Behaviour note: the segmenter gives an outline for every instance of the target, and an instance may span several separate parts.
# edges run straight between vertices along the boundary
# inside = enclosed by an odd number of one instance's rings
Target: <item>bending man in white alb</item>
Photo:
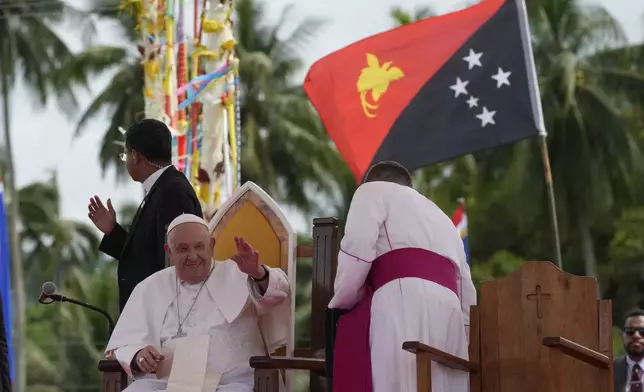
[[[403,341],[419,341],[462,358],[468,358],[469,307],[476,303],[476,294],[466,260],[463,243],[452,222],[435,204],[413,189],[410,173],[402,166],[394,162],[383,162],[372,167],[352,199],[339,255],[334,295],[328,307],[351,310],[340,318],[335,343],[333,382],[335,392],[373,391],[378,392],[416,392],[416,370],[415,355],[402,350]],[[433,363],[432,368],[432,387],[434,392],[468,392],[468,375]]]
[[[269,268],[260,263],[258,252],[242,238],[236,238],[237,254],[222,262],[212,260],[214,244],[205,221],[196,215],[185,214],[178,217],[169,225],[167,251],[171,266],[152,275],[135,287],[120,317],[106,349],[107,357],[115,357],[127,372],[137,380],[125,390],[131,392],[165,391],[171,367],[178,366],[196,368],[205,366],[205,374],[196,381],[210,391],[227,392],[252,392],[254,381],[253,372],[248,363],[251,356],[263,355],[286,343],[289,330],[290,288],[286,275],[279,269]],[[172,362],[174,350],[193,337],[208,337],[207,354],[202,361],[179,364]],[[188,352],[198,351],[199,347],[188,347]]]

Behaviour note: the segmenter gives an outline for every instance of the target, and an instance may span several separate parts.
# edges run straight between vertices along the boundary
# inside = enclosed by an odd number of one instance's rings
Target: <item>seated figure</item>
[[[251,356],[264,355],[287,343],[289,329],[288,318],[279,317],[285,309],[291,309],[291,291],[287,277],[282,270],[268,267],[261,263],[259,253],[242,238],[235,238],[237,253],[225,261],[213,261],[214,240],[210,235],[207,223],[201,218],[187,213],[176,218],[168,227],[166,250],[171,266],[152,275],[138,285],[129,299],[106,348],[106,356],[118,360],[127,373],[136,380],[125,391],[132,392],[165,391],[168,386],[168,378],[173,366],[185,367],[186,363],[178,365],[179,355],[173,363],[175,348],[193,336],[209,336],[203,384],[203,390],[226,392],[249,392],[253,390],[254,377],[248,361]]]

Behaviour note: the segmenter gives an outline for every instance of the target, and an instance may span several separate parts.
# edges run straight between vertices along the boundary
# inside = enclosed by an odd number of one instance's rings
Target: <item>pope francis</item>
[[[185,391],[252,392],[254,380],[253,372],[248,363],[250,356],[264,355],[286,344],[289,328],[288,324],[291,296],[288,280],[283,271],[261,264],[258,252],[242,238],[235,238],[237,254],[225,261],[212,261],[214,242],[210,235],[207,224],[202,218],[189,214],[182,214],[168,226],[166,250],[172,266],[155,273],[136,286],[120,317],[106,349],[107,356],[118,360],[127,373],[136,380],[125,390],[129,392],[170,391]]]

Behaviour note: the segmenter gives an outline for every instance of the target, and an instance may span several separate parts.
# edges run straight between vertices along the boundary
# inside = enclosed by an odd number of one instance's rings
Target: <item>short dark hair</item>
[[[644,317],[644,310],[637,308],[635,309],[633,309],[626,313],[626,314],[624,317],[624,325],[625,325],[628,319],[632,317],[640,317],[640,316]]]
[[[369,169],[364,178],[364,182],[382,181],[395,183],[406,186],[412,187],[412,178],[410,172],[400,163],[392,161],[384,161],[374,165]]]
[[[167,165],[171,164],[172,149],[171,144],[171,134],[169,129],[163,122],[153,119],[145,119],[129,127],[125,134],[125,146],[127,151],[135,150],[151,163],[159,165]]]

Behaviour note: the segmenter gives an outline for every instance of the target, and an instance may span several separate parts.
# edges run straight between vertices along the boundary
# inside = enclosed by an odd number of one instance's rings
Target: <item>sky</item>
[[[70,117],[61,112],[53,100],[46,108],[40,108],[21,85],[12,90],[11,111],[12,136],[17,185],[21,187],[35,181],[47,180],[53,171],[57,172],[62,199],[62,214],[64,218],[89,222],[87,215],[88,199],[95,194],[104,199],[111,198],[116,209],[128,202],[138,203],[142,197],[142,188],[140,184],[129,181],[117,184],[112,173],[108,172],[102,176],[98,160],[100,141],[108,123],[107,116],[103,114],[87,126],[85,132],[79,137],[74,137],[74,133],[77,117]],[[265,0],[269,18],[274,21],[286,5],[295,4],[292,14],[292,20],[299,21],[312,16],[326,21],[319,36],[313,38],[301,53],[307,67],[317,59],[362,38],[387,30],[392,26],[389,11],[395,4],[409,10],[428,4],[438,13],[449,12],[464,7],[467,2],[456,0],[322,0]],[[626,0],[585,0],[586,3],[603,5],[621,24],[631,42],[639,41],[644,38],[644,1]],[[93,94],[100,92],[109,79],[107,74],[92,82],[90,94],[80,94],[81,109],[78,116],[91,101]],[[101,24],[97,38],[100,43],[118,45],[120,39],[108,25]],[[61,34],[72,48],[81,49],[78,31],[68,25]],[[287,209],[287,215],[295,228],[301,231],[309,231],[310,224],[296,213]]]

